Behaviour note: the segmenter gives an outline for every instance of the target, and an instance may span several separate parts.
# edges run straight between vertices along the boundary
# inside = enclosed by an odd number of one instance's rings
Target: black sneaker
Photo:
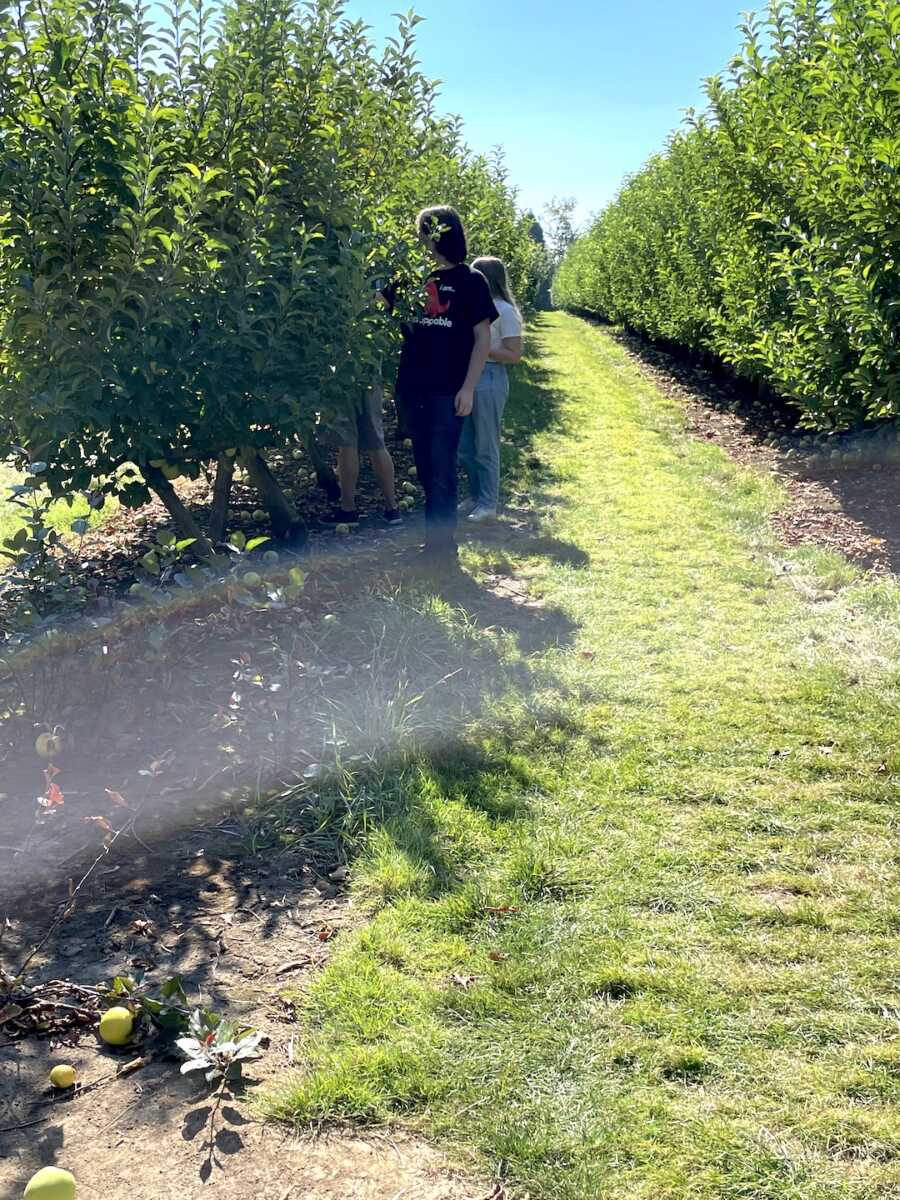
[[[403,524],[403,518],[399,508],[386,508],[383,515],[385,522],[390,526],[398,526]]]
[[[359,522],[359,515],[358,511],[347,511],[337,506],[330,514],[323,518],[324,523],[334,525],[343,524],[354,525]]]

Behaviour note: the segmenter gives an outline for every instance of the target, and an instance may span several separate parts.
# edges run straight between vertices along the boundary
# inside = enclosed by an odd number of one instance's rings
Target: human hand
[[[474,393],[472,389],[463,388],[458,393],[455,399],[455,412],[458,417],[468,417],[472,412],[474,404]]]

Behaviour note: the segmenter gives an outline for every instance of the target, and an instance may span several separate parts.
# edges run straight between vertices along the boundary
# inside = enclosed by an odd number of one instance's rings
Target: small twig
[[[81,1086],[35,1102],[35,1107],[55,1106],[65,1103],[70,1103],[103,1087],[113,1082],[120,1077],[120,1070],[115,1073]]]
[[[4,1127],[0,1127],[0,1134],[14,1132],[34,1126],[51,1119],[49,1114],[42,1117],[26,1122],[14,1125]]]
[[[309,965],[313,964],[313,959],[311,955],[306,955],[301,959],[293,960],[278,967],[275,972],[276,976],[281,976]]]
[[[114,1118],[96,1133],[92,1135],[95,1140],[101,1137],[117,1124],[117,1122],[122,1119],[128,1111],[140,1102],[141,1098],[140,1096],[125,1106],[121,1111],[116,1114]]]
[[[223,1076],[216,1093],[215,1103],[209,1118],[208,1151],[206,1161],[209,1165],[210,1175],[216,1163],[215,1146],[215,1123],[228,1083],[227,1076]]]
[[[101,862],[106,858],[118,839],[132,827],[138,814],[136,812],[127,823],[117,831],[94,860],[72,891],[60,913],[51,924],[43,937],[26,957],[13,980],[13,986],[21,982],[29,965],[48,942],[72,912],[75,899]]]
[[[129,1076],[149,1065],[153,1062],[154,1055],[148,1054],[134,1059],[118,1068],[116,1078],[124,1078]]]
[[[44,991],[56,987],[81,993],[95,998],[106,994],[108,989],[103,989],[95,987],[90,987],[72,982],[67,980],[51,980],[39,986],[35,991]]]

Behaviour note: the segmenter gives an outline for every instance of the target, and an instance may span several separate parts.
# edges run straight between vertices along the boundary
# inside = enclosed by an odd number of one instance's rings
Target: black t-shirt
[[[485,277],[465,264],[433,271],[425,282],[420,314],[404,326],[404,340],[397,381],[397,391],[406,394],[455,395],[464,384],[475,340],[474,328],[484,320],[494,321],[498,316]],[[389,304],[394,297],[388,293]]]

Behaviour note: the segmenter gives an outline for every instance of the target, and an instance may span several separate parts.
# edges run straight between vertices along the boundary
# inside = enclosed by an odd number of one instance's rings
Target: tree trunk
[[[148,466],[143,469],[145,480],[150,488],[158,495],[172,519],[180,538],[193,538],[192,552],[199,558],[210,563],[216,558],[214,548],[177,494],[171,483],[159,469]]]
[[[333,469],[330,463],[326,458],[313,430],[309,430],[303,438],[303,442],[312,463],[316,475],[317,485],[321,488],[332,503],[336,503],[340,497],[340,487]]]
[[[218,458],[209,525],[210,539],[215,543],[222,543],[226,538],[230,496],[234,472],[234,458],[220,453]]]
[[[258,492],[262,504],[269,514],[272,524],[273,533],[280,539],[291,540],[305,535],[305,524],[299,520],[295,510],[285,495],[262,456],[252,448],[242,448],[241,462],[246,468],[252,484]]]

